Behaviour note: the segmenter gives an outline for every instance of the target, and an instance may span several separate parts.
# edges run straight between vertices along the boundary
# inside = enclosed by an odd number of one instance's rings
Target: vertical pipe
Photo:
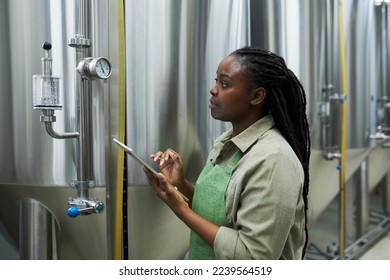
[[[85,27],[84,23],[85,9],[85,0],[77,0],[76,5],[76,13],[75,17],[76,23],[76,35],[83,36],[85,36]]]
[[[92,146],[90,134],[91,134],[90,105],[89,99],[90,97],[90,87],[89,82],[85,80],[79,75],[77,75],[77,83],[76,94],[78,98],[77,115],[77,123],[79,132],[77,158],[77,185],[76,185],[78,197],[82,199],[88,198],[88,191],[89,187],[88,183],[91,181],[91,155]],[[89,28],[89,1],[81,0],[76,0],[76,21],[75,25],[76,39],[88,39],[86,37],[89,33],[88,26]],[[87,49],[90,45],[82,43],[87,41],[85,41],[79,41],[80,43],[76,44],[76,65],[84,58],[87,57]]]
[[[390,102],[390,98],[387,87],[388,79],[388,73],[387,69],[388,65],[388,47],[387,42],[388,44],[387,38],[389,30],[387,28],[387,8],[388,8],[386,3],[382,3],[381,6],[381,64],[381,97],[384,113],[380,125],[384,127],[389,127],[390,123],[388,110],[390,110],[390,108],[386,108],[386,103]]]
[[[118,102],[118,140],[124,142],[125,138],[125,106],[126,102],[125,97],[125,77],[126,73],[125,60],[125,38],[124,5],[123,0],[117,0],[116,3],[117,18],[118,34],[118,95],[119,93]],[[113,259],[118,260],[122,259],[122,231],[123,225],[122,216],[123,188],[128,186],[123,185],[124,171],[124,153],[122,149],[119,149],[117,159],[116,193],[115,202],[115,215],[114,238],[112,252]]]
[[[84,199],[88,198],[88,186],[89,174],[88,170],[89,146],[88,139],[90,128],[89,116],[88,115],[89,111],[89,107],[87,87],[87,82],[83,79],[80,78],[79,89],[78,93],[79,97],[78,119],[79,130],[80,136],[78,140],[78,161],[77,180],[77,184],[78,197]]]
[[[339,176],[340,194],[339,201],[340,213],[339,221],[340,225],[339,230],[340,259],[345,259],[345,211],[345,169],[346,147],[347,106],[346,101],[347,86],[346,73],[346,65],[344,33],[343,17],[342,0],[339,0],[339,7],[338,11],[339,15],[339,25],[340,47],[341,88],[341,94],[343,99],[340,105],[341,109],[341,134],[340,153],[341,155],[339,161],[340,172]]]

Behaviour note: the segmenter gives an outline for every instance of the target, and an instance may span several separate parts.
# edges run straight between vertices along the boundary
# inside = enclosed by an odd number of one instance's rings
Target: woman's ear
[[[252,94],[252,99],[250,101],[251,105],[255,105],[254,106],[261,104],[264,100],[266,96],[267,93],[265,89],[266,88],[260,87],[259,88],[253,89]]]

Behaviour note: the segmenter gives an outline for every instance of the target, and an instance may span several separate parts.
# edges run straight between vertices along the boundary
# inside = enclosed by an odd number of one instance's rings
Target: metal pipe
[[[91,163],[92,147],[90,133],[91,122],[90,117],[90,104],[89,100],[91,93],[89,82],[83,79],[80,75],[76,74],[78,80],[76,90],[76,95],[78,96],[77,117],[77,122],[79,134],[77,152],[77,180],[76,187],[79,198],[87,198],[89,186],[91,185],[92,180]],[[75,37],[71,39],[69,45],[76,48],[76,65],[83,59],[88,56],[87,50],[90,46],[90,40],[85,36],[88,34],[89,8],[89,1],[81,0],[76,1],[76,32]]]
[[[78,138],[79,136],[79,132],[71,132],[59,133],[53,130],[52,123],[56,121],[56,118],[54,114],[54,109],[44,109],[42,110],[42,114],[40,117],[40,121],[45,123],[45,127],[48,134],[52,137],[56,139],[61,139]]]
[[[84,25],[85,13],[86,10],[85,5],[85,0],[79,0],[77,1],[76,2],[76,25],[76,35],[78,35],[81,37],[85,36],[85,23]]]
[[[88,179],[88,171],[86,167],[87,166],[86,162],[88,150],[86,138],[88,131],[89,126],[88,122],[88,118],[85,111],[87,103],[86,97],[85,82],[83,79],[80,79],[79,91],[78,94],[79,98],[78,119],[78,129],[80,136],[78,140],[77,171],[77,182],[86,182]]]
[[[77,138],[81,135],[77,132],[71,132],[59,133],[55,132],[52,126],[52,122],[45,122],[45,125],[47,133],[52,137],[56,139],[66,139],[73,138]]]
[[[387,58],[388,53],[387,46],[387,41],[386,39],[388,31],[386,27],[386,19],[387,21],[386,12],[386,3],[382,3],[381,8],[381,96],[382,94],[381,99],[385,101],[385,100],[388,101],[389,97],[386,93],[386,84],[388,79],[386,70],[388,61]],[[386,113],[384,113],[384,115],[383,124],[388,125],[386,118]],[[384,111],[385,109],[385,103],[384,101],[383,107],[384,105]]]

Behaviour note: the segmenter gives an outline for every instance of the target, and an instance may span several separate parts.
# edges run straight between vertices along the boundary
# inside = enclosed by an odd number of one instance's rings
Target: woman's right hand
[[[181,157],[178,153],[171,149],[167,149],[164,153],[160,151],[150,156],[159,166],[161,173],[165,176],[169,183],[175,186],[179,187],[184,185],[185,181],[183,167],[183,163]]]

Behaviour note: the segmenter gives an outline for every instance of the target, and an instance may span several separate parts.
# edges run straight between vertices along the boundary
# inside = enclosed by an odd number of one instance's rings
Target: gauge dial
[[[95,59],[96,61],[94,68],[95,68],[95,72],[99,78],[103,79],[107,79],[111,74],[111,65],[109,61],[105,58],[100,57]],[[93,63],[93,60],[92,62],[90,65],[94,64]],[[93,72],[92,70],[91,72]]]
[[[84,79],[92,80],[97,79],[105,79],[109,78],[112,72],[111,64],[109,60],[108,59],[103,57],[95,58],[87,57],[89,58],[84,58],[79,64],[77,68],[78,72],[81,74]]]

